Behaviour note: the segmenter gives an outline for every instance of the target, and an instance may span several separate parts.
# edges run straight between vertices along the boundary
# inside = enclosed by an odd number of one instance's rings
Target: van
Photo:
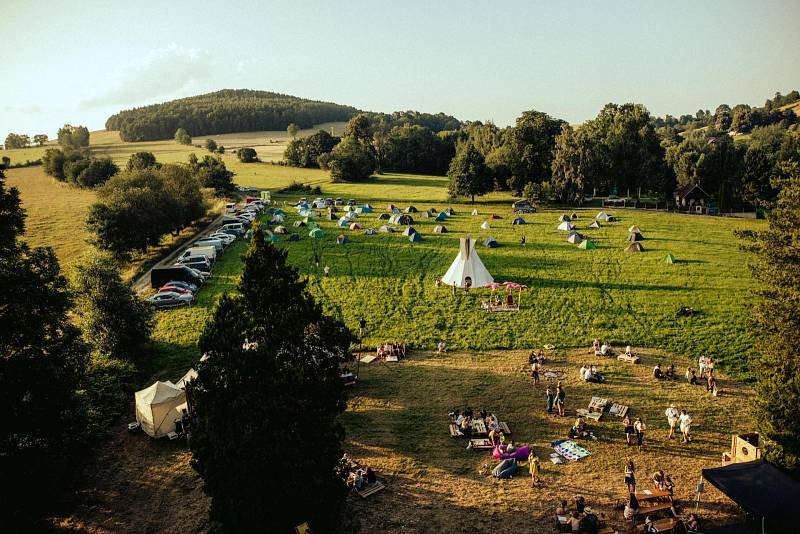
[[[201,246],[197,247],[192,247],[184,251],[179,257],[179,259],[184,258],[190,257],[201,256],[207,258],[210,263],[212,263],[216,260],[216,256],[217,256],[215,247],[211,246]]]
[[[242,236],[246,231],[244,225],[240,222],[229,222],[231,223],[224,224],[221,229],[223,232],[228,233],[234,232],[237,235]]]
[[[226,206],[226,213],[229,213],[235,211],[236,207],[236,204],[234,203],[227,203]]]
[[[217,253],[218,254],[222,253],[224,249],[225,243],[220,239],[209,237],[205,237],[193,243],[192,247],[197,247],[210,246],[214,247]]]

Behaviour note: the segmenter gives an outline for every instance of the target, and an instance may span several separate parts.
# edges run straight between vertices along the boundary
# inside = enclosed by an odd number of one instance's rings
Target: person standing
[[[691,417],[684,411],[682,409],[679,419],[679,423],[680,429],[683,435],[683,443],[691,442],[690,432],[692,421]]]
[[[632,437],[635,432],[634,428],[633,423],[628,415],[625,415],[623,422],[624,429],[626,440],[627,445],[630,446]]]
[[[539,476],[541,465],[538,457],[532,449],[529,453],[528,459],[529,469],[531,477],[531,487],[536,487],[539,482]]]
[[[636,484],[635,473],[635,469],[633,461],[631,458],[628,458],[625,465],[624,474],[624,481],[626,485],[627,491],[630,494],[635,494]]]
[[[540,375],[539,373],[540,369],[540,365],[537,359],[534,358],[531,367],[532,367],[531,376],[534,382],[534,385],[538,385],[540,380]]]
[[[366,321],[362,316],[359,322],[359,331],[360,337],[362,340],[365,336],[367,331],[366,330]]]
[[[329,276],[330,272],[330,267],[326,265],[324,268],[324,276],[327,277]]]
[[[708,360],[706,364],[706,369],[709,377],[712,377],[714,372],[714,366],[715,364],[713,358],[708,358]]]
[[[555,395],[550,385],[548,385],[546,390],[547,410],[548,414],[552,414],[555,402]]]
[[[674,434],[675,428],[677,424],[680,413],[675,407],[675,405],[671,403],[665,412],[666,419],[669,425],[669,434],[667,440],[672,439]]]
[[[644,436],[646,429],[646,425],[640,416],[634,424],[634,429],[637,434],[637,445],[640,452],[643,447],[643,442]]]
[[[558,409],[559,415],[563,417],[565,408],[565,392],[562,385],[562,381],[558,381],[556,389],[556,405]]]
[[[457,289],[456,282],[454,281],[452,285],[452,294],[454,298],[456,297]]]
[[[706,357],[702,354],[699,358],[698,362],[699,372],[701,377],[703,377],[705,373],[706,361]]]

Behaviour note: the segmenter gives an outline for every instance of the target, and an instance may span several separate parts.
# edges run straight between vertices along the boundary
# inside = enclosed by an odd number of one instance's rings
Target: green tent
[[[324,236],[324,232],[320,229],[319,228],[315,228],[309,233],[309,237],[315,238],[319,238]]]
[[[668,253],[664,259],[664,263],[669,264],[674,264],[678,261],[677,260],[671,253]]]
[[[277,242],[281,239],[276,236],[276,235],[271,234],[265,237],[265,239],[266,241],[271,242]]]
[[[596,245],[592,242],[587,239],[583,241],[578,245],[578,248],[585,250],[592,250],[597,249]]]

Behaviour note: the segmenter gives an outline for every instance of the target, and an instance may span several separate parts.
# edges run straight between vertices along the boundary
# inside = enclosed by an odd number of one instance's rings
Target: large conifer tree
[[[223,296],[201,338],[200,349],[210,357],[199,365],[199,375],[188,391],[200,425],[192,437],[193,465],[204,479],[206,492],[212,497],[211,520],[227,531],[285,532],[307,520],[315,532],[333,532],[339,527],[346,490],[338,471],[343,431],[336,418],[345,408],[345,393],[339,375],[339,364],[348,352],[352,337],[344,325],[325,316],[305,290],[305,283],[299,280],[296,270],[286,265],[286,253],[265,242],[263,229],[256,228],[244,261],[244,269],[239,286],[239,294]]]

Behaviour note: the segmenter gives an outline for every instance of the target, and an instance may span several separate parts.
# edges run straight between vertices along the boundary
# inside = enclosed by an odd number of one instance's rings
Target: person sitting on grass
[[[510,478],[517,472],[518,468],[516,459],[512,458],[509,458],[502,461],[493,469],[492,474],[497,478]]]
[[[652,374],[653,378],[658,379],[660,380],[665,378],[665,377],[660,367],[660,364],[657,363],[653,369],[653,370]]]
[[[592,347],[591,348],[590,353],[594,353],[596,354],[600,349],[600,343],[598,339],[594,339],[592,343]]]
[[[585,498],[582,496],[577,496],[575,502],[575,507],[576,511],[580,513],[584,513],[586,507]]]
[[[665,377],[668,379],[673,379],[675,376],[675,369],[674,364],[670,364],[670,366],[666,369],[665,373]]]
[[[604,377],[596,372],[596,370],[593,365],[590,365],[585,368],[582,378],[587,382],[594,383],[600,383],[604,382]]]
[[[556,509],[556,515],[561,516],[565,516],[569,514],[570,512],[568,506],[568,502],[565,500],[561,500],[563,501],[560,501],[559,505]]]
[[[369,467],[367,467],[365,477],[366,475],[366,481],[368,485],[373,486],[377,484],[377,478],[375,472]]]
[[[437,346],[437,349],[439,353],[445,353],[447,352],[446,347],[446,345],[444,341],[440,341]]]
[[[586,425],[585,421],[582,417],[578,417],[575,422],[574,426],[570,430],[569,435],[570,439],[576,438],[580,438],[584,437]]]

